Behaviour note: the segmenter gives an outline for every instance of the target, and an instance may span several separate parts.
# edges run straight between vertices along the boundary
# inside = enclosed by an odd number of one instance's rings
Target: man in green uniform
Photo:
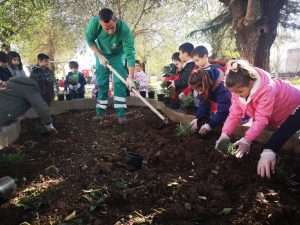
[[[134,87],[133,78],[135,62],[135,57],[134,38],[127,24],[123,21],[116,18],[111,10],[107,8],[104,8],[99,12],[99,16],[91,18],[86,28],[85,35],[88,44],[96,56],[96,80],[99,87],[99,92],[97,97],[96,112],[95,120],[102,120],[104,116],[108,103],[109,76],[110,72],[106,65],[110,64],[123,78],[127,79],[127,86],[130,88]],[[126,103],[126,85],[121,82],[116,76],[113,77],[114,87],[114,107],[118,118],[118,122],[122,124],[126,122],[125,114],[127,106]],[[128,73],[125,64],[125,59],[127,61]]]

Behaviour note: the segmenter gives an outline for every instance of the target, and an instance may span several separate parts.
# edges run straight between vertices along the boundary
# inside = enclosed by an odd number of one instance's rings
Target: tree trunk
[[[50,61],[55,61],[55,56],[56,50],[53,38],[54,36],[53,31],[52,30],[49,34],[48,41],[48,55],[50,59]],[[50,65],[50,69],[55,73],[55,63],[51,63]]]
[[[277,28],[279,21],[280,11],[286,2],[286,0],[250,0],[246,1],[242,0],[236,0],[230,3],[226,1],[230,9],[233,19],[233,26],[235,33],[237,45],[242,59],[246,59],[251,63],[266,70],[269,70],[270,54],[270,50],[277,34]]]

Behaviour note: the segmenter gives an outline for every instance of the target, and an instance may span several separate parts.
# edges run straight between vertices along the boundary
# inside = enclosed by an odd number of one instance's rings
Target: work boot
[[[121,125],[126,125],[128,122],[127,118],[125,117],[118,117],[118,124]]]

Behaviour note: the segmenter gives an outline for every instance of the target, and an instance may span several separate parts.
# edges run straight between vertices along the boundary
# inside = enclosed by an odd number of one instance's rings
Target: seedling
[[[192,96],[186,96],[188,97],[184,97],[181,101],[182,102],[181,104],[183,108],[188,108],[194,106],[194,100]]]
[[[220,144],[219,142],[218,149],[219,150],[224,153],[228,155],[235,155],[235,151],[236,151],[235,147],[231,142],[230,140],[223,140]]]
[[[23,161],[24,159],[24,154],[20,153],[11,153],[13,154],[1,155],[0,160],[0,164],[1,166],[6,165],[12,165],[17,164]]]
[[[188,123],[181,123],[177,125],[176,130],[176,136],[188,136],[192,134],[193,132],[190,124]]]

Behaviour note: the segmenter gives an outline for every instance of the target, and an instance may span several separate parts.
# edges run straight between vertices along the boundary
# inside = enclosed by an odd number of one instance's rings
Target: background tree
[[[50,1],[44,0],[25,0],[21,1],[17,0],[4,0],[0,2],[0,43],[9,43],[14,36],[30,27],[38,17],[42,15],[44,10],[51,4]]]
[[[245,58],[255,65],[269,70],[270,54],[270,49],[276,37],[278,24],[282,24],[283,27],[289,27],[298,28],[300,27],[299,20],[296,19],[300,12],[300,2],[296,0],[247,0],[249,1],[241,0],[218,0],[223,3],[226,8],[220,15],[208,23],[206,27],[202,27],[199,31],[215,30],[217,34],[226,24],[230,23],[236,40],[236,44],[242,58]]]

